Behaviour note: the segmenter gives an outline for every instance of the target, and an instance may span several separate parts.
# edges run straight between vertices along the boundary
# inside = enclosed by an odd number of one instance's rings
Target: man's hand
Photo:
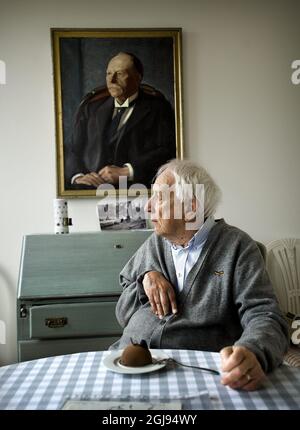
[[[220,352],[222,363],[222,371],[224,372],[222,376],[221,383],[228,386],[233,389],[240,389],[248,391],[256,390],[261,384],[266,377],[254,353],[253,353],[248,349],[242,346],[231,346],[223,348]]]
[[[103,179],[95,172],[93,172],[77,177],[74,182],[76,183],[74,184],[82,184],[86,185],[93,186],[96,188],[100,185],[104,183]]]
[[[129,177],[129,169],[127,166],[123,167],[119,167],[112,165],[108,165],[101,169],[98,173],[104,182],[112,184],[118,184],[119,178],[120,176],[124,176]]]
[[[154,271],[150,271],[145,274],[143,281],[143,287],[151,305],[152,311],[156,314],[161,318],[169,313],[171,308],[173,314],[177,313],[177,307],[175,293],[173,287],[160,272]]]

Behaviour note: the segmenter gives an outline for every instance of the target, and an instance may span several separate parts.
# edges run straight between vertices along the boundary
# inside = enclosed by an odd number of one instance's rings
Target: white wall
[[[223,202],[218,213],[228,221],[246,230],[257,239],[266,242],[281,237],[300,236],[299,162],[300,150],[300,85],[294,86],[290,81],[292,60],[300,59],[300,1],[236,0],[177,0],[171,1],[127,0],[45,1],[0,0],[0,59],[7,63],[7,85],[0,85],[0,143],[1,147],[0,168],[1,185],[0,238],[0,320],[5,320],[7,331],[7,344],[0,346],[0,364],[16,361],[15,299],[22,234],[53,232],[52,201],[56,194],[55,137],[52,69],[50,27],[88,28],[183,27],[184,115],[186,156],[203,163],[215,178],[223,190]],[[68,206],[77,231],[98,230],[95,215],[95,200],[71,200]]]

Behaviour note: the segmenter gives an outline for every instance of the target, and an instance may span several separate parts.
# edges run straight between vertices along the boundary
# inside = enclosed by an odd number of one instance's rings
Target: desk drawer
[[[18,342],[18,361],[24,361],[33,360],[45,357],[83,352],[105,350],[120,338],[119,336],[115,337],[111,336],[105,337],[83,338],[61,339],[55,339],[41,340],[39,339],[27,341],[22,341]]]
[[[30,327],[29,334],[30,339],[47,338],[80,337],[84,336],[111,335],[117,335],[121,334],[122,330],[117,321],[115,315],[115,311],[116,301],[108,302],[77,303],[69,304],[57,304],[34,306],[30,307],[29,320]]]

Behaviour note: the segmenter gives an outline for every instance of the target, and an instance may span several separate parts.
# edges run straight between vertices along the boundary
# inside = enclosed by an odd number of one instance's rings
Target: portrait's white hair
[[[159,168],[156,177],[165,171],[171,172],[173,174],[175,181],[175,191],[177,198],[183,201],[185,194],[185,189],[189,189],[192,188],[193,197],[198,198],[197,187],[202,186],[204,187],[204,216],[205,218],[214,214],[221,198],[221,192],[219,187],[205,169],[188,160],[183,160],[173,159]]]

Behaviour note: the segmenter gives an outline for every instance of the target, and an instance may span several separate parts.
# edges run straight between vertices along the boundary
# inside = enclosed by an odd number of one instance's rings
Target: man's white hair
[[[156,177],[167,170],[173,174],[175,181],[175,194],[182,202],[185,196],[185,190],[192,188],[192,192],[193,196],[199,199],[199,194],[197,191],[197,187],[204,186],[204,216],[205,218],[214,214],[221,198],[221,192],[219,187],[205,169],[201,166],[199,166],[192,162],[187,160],[183,160],[173,159],[159,168]]]

